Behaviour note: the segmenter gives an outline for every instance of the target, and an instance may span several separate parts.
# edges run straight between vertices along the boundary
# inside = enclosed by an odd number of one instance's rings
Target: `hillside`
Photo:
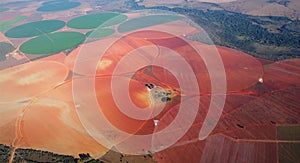
[[[230,11],[235,12],[252,15],[255,16],[283,16],[288,17],[292,19],[299,19],[300,17],[300,1],[298,0],[238,0],[232,2],[220,4],[220,6],[226,10]]]

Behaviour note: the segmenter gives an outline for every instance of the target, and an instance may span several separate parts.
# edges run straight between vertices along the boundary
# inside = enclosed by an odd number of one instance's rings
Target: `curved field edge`
[[[64,27],[65,26],[65,22],[60,20],[41,20],[43,21],[38,21],[24,24],[17,26],[5,32],[5,36],[12,38],[23,38],[36,36],[56,31]]]
[[[67,10],[74,8],[75,8],[81,5],[81,3],[79,2],[72,2],[66,1],[58,2],[60,1],[54,2],[53,0],[53,3],[43,3],[43,6],[39,7],[37,10],[37,11],[44,12],[51,12]]]
[[[82,43],[85,39],[85,35],[81,33],[77,32],[58,32],[54,33],[42,35],[27,41],[21,45],[19,49],[24,53],[27,54],[52,54],[60,52],[74,47]]]
[[[123,23],[118,27],[118,31],[122,33],[137,30],[139,29],[148,27],[157,25],[174,21],[178,20],[183,19],[183,17],[175,15],[149,15],[151,16],[147,16],[135,18],[127,21]]]
[[[89,38],[103,38],[111,35],[115,33],[115,30],[108,28],[100,28],[102,29],[93,30],[86,33],[86,36]]]
[[[114,13],[100,13],[98,14],[94,14],[82,16],[80,16],[71,20],[68,23],[67,21],[67,26],[71,28],[78,29],[93,29],[99,27],[99,26],[104,27],[112,26],[120,23],[126,20],[127,18],[127,16],[122,14]]]
[[[27,16],[18,16],[14,18],[6,21],[1,21],[0,24],[0,32],[10,29],[12,26],[10,25],[26,20],[27,18]]]

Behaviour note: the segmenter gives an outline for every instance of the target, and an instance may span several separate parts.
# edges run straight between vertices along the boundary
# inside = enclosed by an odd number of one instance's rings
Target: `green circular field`
[[[44,20],[42,21],[33,22],[17,26],[9,30],[5,33],[6,36],[12,38],[23,38],[36,36],[51,32],[56,31],[64,27],[66,23],[60,20]]]
[[[94,30],[93,30],[86,33],[86,36],[90,38],[103,38],[111,35],[115,33],[115,30],[108,28],[102,28]]]
[[[43,7],[45,5],[55,4],[63,2],[69,2],[69,0],[50,0],[52,1],[47,1],[42,3]]]
[[[0,12],[4,12],[9,10],[9,8],[0,8]]]
[[[126,20],[128,16],[124,15],[115,13],[101,13],[99,14],[94,14],[82,16],[75,18],[69,21],[67,24],[68,27],[78,29],[93,29],[99,27],[106,27],[118,24]]]
[[[144,28],[161,24],[167,23],[169,22],[179,20],[184,18],[182,16],[172,15],[151,15],[149,16],[145,16],[132,19],[127,21],[123,23],[118,27],[118,31],[121,32],[127,32]]]
[[[43,3],[43,5],[37,9],[37,11],[46,12],[51,12],[67,10],[80,6],[82,4],[79,2],[70,2],[67,0],[53,0],[55,1],[51,1]]]
[[[45,34],[29,40],[22,44],[19,49],[24,53],[29,54],[46,54],[46,55],[50,54],[54,54],[74,47],[82,43],[85,39],[85,35],[81,33],[77,32],[57,32],[55,33]]]

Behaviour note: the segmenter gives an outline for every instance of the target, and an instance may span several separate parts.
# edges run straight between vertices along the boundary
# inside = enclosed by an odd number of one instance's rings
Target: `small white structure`
[[[157,126],[159,122],[159,120],[154,120],[154,125]]]
[[[261,83],[263,83],[263,78],[259,78],[258,82],[259,81]]]
[[[147,89],[150,93],[151,89],[148,87],[147,88]]]

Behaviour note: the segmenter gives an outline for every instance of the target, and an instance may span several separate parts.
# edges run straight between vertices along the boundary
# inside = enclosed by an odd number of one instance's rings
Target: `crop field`
[[[37,11],[46,12],[53,12],[67,10],[80,6],[81,3],[79,2],[71,2],[67,0],[63,0],[59,1],[58,0],[54,0],[52,1],[44,2],[42,6],[37,9]]]
[[[0,8],[0,12],[4,12],[9,10],[9,8]]]
[[[170,7],[174,3],[189,5],[189,1],[115,1],[91,1],[82,2],[67,0],[34,1],[32,2],[5,2],[0,10],[1,14],[8,13],[0,22],[0,91],[0,162],[149,162],[179,162],[295,162],[299,161],[300,103],[300,59],[291,57],[277,61],[258,57],[241,50],[224,46],[230,43],[214,45],[214,39],[219,38],[219,43],[232,37],[231,43],[246,39],[256,39],[257,35],[253,34],[250,30],[262,32],[265,42],[274,38],[275,43],[260,47],[262,51],[268,46],[274,46],[281,41],[279,32],[268,36],[269,31],[261,27],[271,20],[273,32],[277,30],[278,21],[286,23],[292,21],[284,18],[265,17],[259,18],[218,10],[183,9],[182,5]],[[291,32],[283,38],[296,38],[299,25],[296,21],[280,28]],[[244,29],[234,32],[238,23],[249,26],[249,30]],[[291,46],[297,43],[296,39],[279,45]],[[209,33],[216,29],[220,29],[211,40]],[[211,0],[203,5],[212,5],[211,3],[224,2]],[[168,3],[168,6],[156,6],[152,3],[163,4]],[[110,11],[106,6],[117,6]],[[25,10],[21,6],[13,7],[26,3]],[[249,32],[254,37],[244,37]],[[204,23],[204,29],[197,22]]]
[[[12,38],[23,38],[36,36],[49,33],[60,29],[65,26],[65,22],[58,20],[45,20],[43,21],[33,22],[17,26],[9,30],[5,33],[6,36]]]
[[[11,25],[25,20],[28,18],[25,16],[18,16],[14,18],[6,21],[2,21],[0,22],[1,28],[0,26],[0,31],[4,31],[11,28]]]
[[[29,40],[24,43],[20,46],[20,51],[21,51],[26,54],[53,54],[69,49],[78,45],[84,41],[86,36],[82,34],[77,32],[55,32],[57,33],[45,34]]]
[[[115,25],[120,23],[127,19],[127,16],[121,14],[113,13],[104,13],[100,14],[97,14],[87,15],[75,18],[71,20],[67,23],[67,26],[71,28],[82,29],[91,29],[99,27],[105,27]]]
[[[103,38],[111,35],[115,33],[115,30],[108,28],[102,28],[94,30],[93,30],[86,33],[86,36],[90,38]]]
[[[169,22],[170,22],[181,19],[181,17],[180,16],[166,15],[151,15],[153,16],[149,16],[132,19],[120,25],[118,30],[121,32],[127,32],[136,30],[151,26],[162,24]]]

